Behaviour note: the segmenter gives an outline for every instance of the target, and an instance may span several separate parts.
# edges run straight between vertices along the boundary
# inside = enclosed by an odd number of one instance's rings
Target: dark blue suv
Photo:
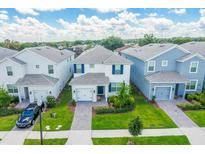
[[[28,107],[26,107],[22,113],[19,118],[16,122],[16,126],[19,128],[24,128],[32,126],[35,122],[35,121],[39,114],[41,109],[42,108],[38,106],[37,103],[31,103],[33,104],[29,104]]]

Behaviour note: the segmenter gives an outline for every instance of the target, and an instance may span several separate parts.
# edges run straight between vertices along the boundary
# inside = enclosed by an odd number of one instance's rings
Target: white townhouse
[[[90,101],[94,102],[102,100],[107,100],[108,96],[116,94],[120,87],[120,84],[124,82],[125,84],[129,85],[130,81],[130,66],[132,62],[120,56],[115,54],[111,51],[101,46],[97,46],[83,53],[73,61],[74,73],[74,77],[69,84],[72,86],[72,96],[74,100],[79,101]]]
[[[27,48],[19,52],[10,49],[0,48],[0,86],[6,88],[11,95],[19,96],[19,102],[34,102],[39,100],[46,101],[46,96],[51,95],[57,98],[59,94],[73,74],[71,61],[72,63],[75,53],[71,51],[67,50],[60,50],[46,46],[43,47],[37,47]]]

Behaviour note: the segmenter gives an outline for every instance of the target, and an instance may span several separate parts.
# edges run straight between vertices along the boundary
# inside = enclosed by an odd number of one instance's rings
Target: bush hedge
[[[188,103],[178,104],[177,106],[183,110],[201,110],[205,109],[205,106],[202,105],[198,102],[194,102],[192,103]]]
[[[50,108],[51,108],[56,106],[56,100],[54,96],[47,96],[47,107]]]
[[[124,113],[130,111],[132,111],[133,110],[135,106],[134,105],[130,105],[122,108],[106,107],[97,107],[95,108],[96,114],[102,114],[117,113]]]
[[[0,108],[0,116],[6,116],[14,114],[18,114],[22,112],[22,109],[8,108]]]

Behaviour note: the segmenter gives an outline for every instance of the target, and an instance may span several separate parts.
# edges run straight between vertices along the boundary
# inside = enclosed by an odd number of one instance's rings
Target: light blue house
[[[202,91],[205,74],[205,42],[189,42],[191,43],[186,43],[180,46],[173,44],[151,44],[138,48],[132,48],[132,50],[128,49],[121,51],[122,56],[130,60],[134,63],[131,67],[131,80],[142,92],[150,101],[155,95],[156,100],[169,100],[179,97],[185,97],[186,93],[198,92]]]

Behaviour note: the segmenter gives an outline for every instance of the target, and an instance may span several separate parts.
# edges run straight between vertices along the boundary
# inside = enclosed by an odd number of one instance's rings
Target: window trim
[[[189,73],[197,73],[198,71],[198,69],[199,61],[191,61],[189,69]],[[191,72],[192,64],[194,63],[198,64],[196,66],[196,72]]]
[[[161,63],[162,68],[163,67],[167,67],[168,65],[168,60],[162,60]],[[165,62],[165,66],[164,64]]]
[[[14,75],[13,71],[12,66],[6,66],[7,76],[13,76]],[[11,71],[8,71],[8,68],[11,68]],[[11,75],[8,74],[11,73]]]
[[[38,69],[40,68],[40,65],[36,64],[38,65],[35,65],[35,68]]]
[[[195,81],[196,82],[195,87],[195,89],[187,89],[187,83],[185,86],[185,90],[188,91],[197,91],[198,84],[198,80],[196,79],[191,79],[190,78],[189,83],[191,83],[191,81]]]
[[[147,72],[155,72],[156,61],[154,60],[150,60],[149,62],[148,60],[147,67]],[[152,62],[154,63],[153,68],[154,66],[153,71],[150,71],[149,69],[151,61]]]
[[[48,65],[48,74],[55,74],[54,73],[54,66],[52,65]],[[50,73],[49,68],[49,66],[53,66],[52,67],[53,72],[51,73]]]
[[[110,90],[111,93],[114,92],[112,93],[117,92],[120,90],[116,90],[120,88],[119,86],[120,86],[121,82],[111,82],[110,85],[111,83],[111,88],[110,86],[111,92]],[[114,86],[115,90],[116,91],[112,91],[112,87],[113,89],[112,85],[115,84],[115,88]],[[120,85],[118,86],[117,87],[118,84]]]

